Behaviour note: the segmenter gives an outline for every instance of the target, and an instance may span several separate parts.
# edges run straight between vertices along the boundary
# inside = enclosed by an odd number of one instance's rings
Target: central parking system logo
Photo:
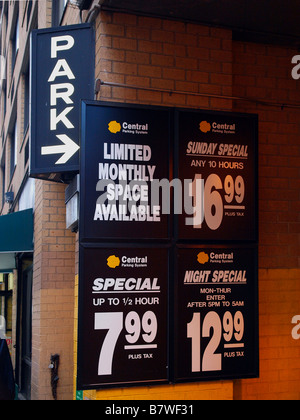
[[[203,265],[207,263],[208,261],[209,263],[209,255],[204,252],[200,252],[197,257],[197,261],[201,264]]]
[[[107,260],[107,263],[108,267],[109,267],[113,269],[114,269],[119,266],[121,262],[119,258],[114,255],[110,256]]]
[[[114,120],[114,121],[109,122],[108,126],[108,130],[113,134],[116,134],[121,132],[127,134],[141,135],[142,134],[148,134],[149,128],[149,124],[147,123],[142,123],[144,124],[138,123],[130,123],[125,121],[122,124]]]
[[[111,133],[115,134],[121,131],[121,124],[116,121],[111,121],[108,125],[108,129]]]

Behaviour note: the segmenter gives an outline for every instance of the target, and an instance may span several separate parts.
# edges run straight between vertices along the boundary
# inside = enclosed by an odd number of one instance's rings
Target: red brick
[[[136,64],[126,63],[115,62],[114,64],[113,62],[112,69],[114,74],[135,75],[137,75],[137,66]]]
[[[138,43],[138,50],[142,52],[155,53],[160,54],[161,52],[162,54],[163,46],[162,42],[156,42],[141,40],[139,40]]]
[[[131,50],[136,51],[137,49],[137,41],[133,39],[125,38],[113,38],[112,47],[118,49]]]
[[[100,51],[101,58],[104,59],[115,61],[124,61],[125,57],[125,52],[121,50],[119,50],[108,48],[102,47]]]
[[[127,51],[126,54],[126,62],[130,63],[143,64],[149,64],[150,62],[150,55],[149,53],[141,52],[135,52]]]
[[[175,37],[175,43],[180,45],[193,46],[197,46],[197,36],[193,34],[185,34],[178,32],[176,32]]]
[[[154,41],[158,41],[166,43],[174,43],[175,37],[175,33],[170,31],[164,30],[157,30],[155,29],[151,31],[151,40]]]
[[[141,76],[146,76],[154,78],[161,78],[162,76],[162,71],[161,67],[156,66],[144,65],[139,65],[138,68],[138,74]]]
[[[173,68],[167,68],[163,69],[163,77],[167,79],[181,80],[185,80],[185,70]]]
[[[124,26],[120,25],[113,24],[107,23],[102,23],[104,24],[100,24],[100,33],[103,34],[114,36],[124,36]]]
[[[118,13],[114,13],[113,16],[113,21],[115,24],[126,25],[136,25],[137,23],[137,16],[132,14]]]
[[[161,54],[151,54],[151,63],[153,66],[172,67],[173,67],[175,62],[175,58],[172,56],[168,56]]]

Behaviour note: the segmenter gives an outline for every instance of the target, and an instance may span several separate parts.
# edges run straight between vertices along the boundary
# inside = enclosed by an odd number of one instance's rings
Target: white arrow
[[[78,151],[80,147],[71,139],[66,135],[56,135],[56,137],[64,143],[63,145],[59,145],[42,147],[41,150],[41,155],[61,154],[62,152],[63,156],[54,164],[58,165],[67,163],[70,158]]]

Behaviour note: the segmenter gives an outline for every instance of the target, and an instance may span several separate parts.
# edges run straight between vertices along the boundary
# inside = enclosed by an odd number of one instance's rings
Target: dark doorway
[[[31,378],[32,356],[32,290],[33,268],[31,263],[22,273],[21,288],[19,312],[20,318],[19,351],[19,364],[20,368],[19,381],[19,394],[22,399],[31,400]]]

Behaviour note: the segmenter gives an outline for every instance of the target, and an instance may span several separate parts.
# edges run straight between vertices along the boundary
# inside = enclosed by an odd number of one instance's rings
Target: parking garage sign
[[[94,36],[92,27],[86,23],[81,25],[67,26],[61,28],[36,30],[32,32],[31,45],[31,118],[30,127],[31,131],[30,138],[30,173],[32,177],[44,178],[52,180],[65,180],[62,174],[79,172],[79,132],[81,99],[93,99],[94,67]]]
[[[176,252],[176,269],[177,277],[175,295],[175,353],[175,381],[181,382],[199,380],[257,377],[258,373],[258,310],[257,260],[256,247],[241,245],[235,246],[178,246]]]
[[[256,241],[258,233],[257,180],[257,116],[250,114],[240,114],[193,110],[176,111],[176,132],[178,144],[178,176],[181,181],[188,179],[192,180],[189,193],[192,198],[195,211],[193,219],[187,223],[186,216],[183,214],[178,216],[178,238],[186,240],[217,241]]]
[[[168,248],[114,248],[80,247],[80,299],[78,379],[78,389],[98,388],[106,386],[131,384],[154,383],[165,383],[168,379],[168,269]]]

